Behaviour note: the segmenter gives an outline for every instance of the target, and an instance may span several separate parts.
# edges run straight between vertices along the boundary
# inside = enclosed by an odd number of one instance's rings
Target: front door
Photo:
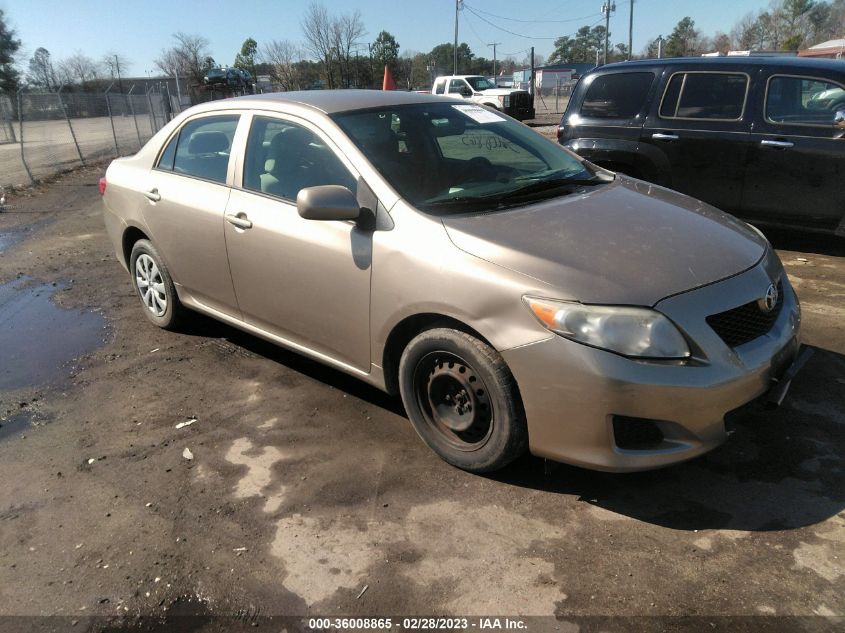
[[[783,221],[826,230],[836,229],[845,218],[845,133],[833,125],[836,112],[845,109],[845,87],[831,80],[787,74],[774,74],[767,79],[763,106],[759,111],[751,138],[743,197],[743,209],[749,218],[761,221]]]
[[[727,211],[737,210],[741,202],[744,170],[747,151],[750,124],[745,105],[750,82],[746,73],[713,71],[701,72],[678,70],[666,79],[661,97],[655,100],[642,131],[641,142],[654,147],[666,157],[671,174],[670,180],[662,184]]]
[[[294,347],[301,347],[366,373],[370,372],[370,336],[369,324],[372,233],[360,229],[354,222],[306,220],[298,215],[295,200],[300,188],[331,184],[346,186],[355,192],[357,177],[327,137],[312,126],[302,121],[268,116],[254,116],[242,164],[242,186],[233,188],[226,211],[225,233],[230,267],[239,307],[246,322],[281,338]]]

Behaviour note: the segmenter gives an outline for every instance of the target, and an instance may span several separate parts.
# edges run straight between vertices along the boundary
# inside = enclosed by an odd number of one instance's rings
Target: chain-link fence
[[[131,154],[135,152],[172,118],[174,103],[167,93],[149,92],[142,94],[99,93],[32,93],[22,91],[14,95],[0,95],[0,186],[27,184],[68,169],[101,159]]]
[[[11,99],[6,95],[0,95],[0,144],[10,143],[14,143],[16,139],[13,125],[14,111]]]

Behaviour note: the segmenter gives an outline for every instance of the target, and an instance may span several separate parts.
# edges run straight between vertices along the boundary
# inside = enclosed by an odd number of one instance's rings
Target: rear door
[[[733,211],[739,208],[742,197],[743,176],[749,139],[750,119],[746,102],[751,84],[750,74],[731,69],[700,71],[693,66],[671,65],[665,69],[659,97],[654,100],[641,135],[642,146],[656,149],[665,157],[670,173],[666,186],[726,210]]]
[[[186,290],[198,301],[209,307],[233,316],[239,317],[226,254],[223,217],[230,194],[228,183],[232,142],[240,118],[238,114],[216,114],[199,116],[188,120],[169,141],[150,174],[148,185],[144,192],[147,199],[143,214],[153,239],[175,282]]]
[[[744,214],[759,221],[797,223],[810,228],[833,230],[845,219],[845,141],[842,130],[833,126],[835,113],[845,108],[845,86],[834,78],[809,74],[795,74],[792,68],[782,73],[774,69],[762,78],[759,99],[761,105],[756,110],[747,163],[742,205]]]

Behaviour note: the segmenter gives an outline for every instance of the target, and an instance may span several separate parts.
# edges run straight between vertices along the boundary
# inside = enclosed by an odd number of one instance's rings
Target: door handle
[[[668,141],[672,141],[679,140],[679,136],[674,134],[660,133],[652,133],[652,139],[659,140]]]
[[[240,214],[236,215],[232,214],[226,214],[225,217],[226,221],[238,228],[243,229],[247,229],[252,228],[253,224],[244,214]]]
[[[794,146],[794,142],[774,140],[765,139],[760,142],[761,146],[777,148],[778,149],[785,149],[790,148]]]
[[[144,192],[144,196],[148,198],[150,201],[157,202],[161,200],[161,196],[158,192],[157,187],[152,189]]]

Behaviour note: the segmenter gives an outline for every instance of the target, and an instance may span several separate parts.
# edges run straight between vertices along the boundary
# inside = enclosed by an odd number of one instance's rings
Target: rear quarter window
[[[641,111],[655,76],[650,72],[633,72],[631,73],[616,73],[597,76],[587,88],[580,111],[581,116],[591,118],[631,118],[635,116]]]

